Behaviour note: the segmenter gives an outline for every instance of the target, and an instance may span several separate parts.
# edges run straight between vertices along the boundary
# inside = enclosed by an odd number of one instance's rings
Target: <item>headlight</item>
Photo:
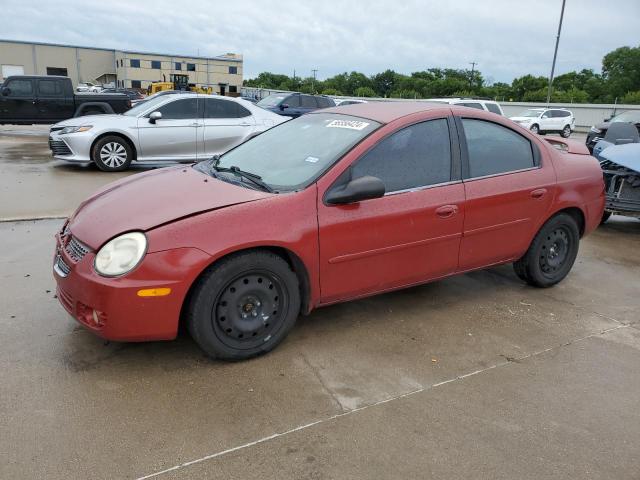
[[[70,126],[63,128],[60,132],[60,134],[67,134],[83,132],[90,130],[93,127],[90,125],[87,125],[83,126]]]
[[[602,133],[602,130],[599,129],[594,126],[593,125],[590,129],[591,132],[599,134],[600,133]]]
[[[119,236],[106,243],[98,252],[95,258],[94,265],[95,269],[100,275],[107,276],[117,276],[122,275],[132,270],[141,260],[146,253],[147,243],[146,236],[141,232],[131,232]]]

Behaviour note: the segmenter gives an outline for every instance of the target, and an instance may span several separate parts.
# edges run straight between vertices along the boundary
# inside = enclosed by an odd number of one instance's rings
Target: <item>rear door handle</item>
[[[439,217],[444,218],[448,218],[457,213],[458,211],[458,206],[456,205],[445,205],[436,209],[436,213]]]
[[[535,199],[537,199],[541,198],[547,193],[547,189],[543,188],[538,189],[534,190],[531,193],[531,197]]]

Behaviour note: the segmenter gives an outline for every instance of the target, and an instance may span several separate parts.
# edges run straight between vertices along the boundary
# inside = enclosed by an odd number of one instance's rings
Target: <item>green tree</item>
[[[622,97],[628,92],[640,90],[640,47],[629,47],[625,46],[612,51],[603,57],[602,68],[602,72],[610,92],[615,97]]]
[[[376,92],[370,87],[360,87],[355,90],[354,95],[358,97],[374,97],[376,96]]]
[[[337,90],[334,88],[325,88],[322,90],[322,94],[324,95],[339,96],[343,96],[344,94],[338,90]]]
[[[640,90],[633,92],[628,92],[622,99],[621,103],[626,104],[640,104]]]
[[[399,77],[397,73],[389,69],[372,77],[373,88],[378,95],[384,97],[388,97],[391,92],[396,89],[398,85]]]

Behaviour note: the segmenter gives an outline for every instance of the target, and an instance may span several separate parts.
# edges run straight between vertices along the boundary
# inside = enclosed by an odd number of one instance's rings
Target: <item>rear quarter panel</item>
[[[579,208],[583,213],[585,218],[584,235],[588,234],[598,226],[602,217],[605,202],[603,174],[598,161],[589,154],[585,146],[576,142],[562,139],[562,143],[567,145],[566,150],[557,149],[550,145],[545,145],[553,162],[557,177],[557,185],[556,196],[553,208],[554,212],[569,208]]]

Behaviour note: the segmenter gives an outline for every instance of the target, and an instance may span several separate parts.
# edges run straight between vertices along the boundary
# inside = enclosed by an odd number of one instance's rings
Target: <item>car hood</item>
[[[135,117],[130,117],[119,114],[103,114],[99,115],[92,115],[77,117],[65,120],[53,125],[53,127],[79,126],[86,125],[96,125],[114,122],[123,119],[127,119],[136,121]]]
[[[175,166],[156,170],[128,177],[107,185],[83,202],[69,220],[69,227],[73,235],[93,249],[97,249],[107,241],[119,234],[129,231],[146,231],[163,224],[200,213],[270,197],[270,193],[253,190],[215,179],[188,166]]]
[[[604,149],[600,155],[603,159],[613,162],[621,166],[635,171],[640,173],[640,143],[633,143],[629,144],[614,145]]]
[[[520,117],[516,116],[514,117],[510,117],[509,116],[510,120],[517,121],[532,121],[536,119],[536,117]]]

